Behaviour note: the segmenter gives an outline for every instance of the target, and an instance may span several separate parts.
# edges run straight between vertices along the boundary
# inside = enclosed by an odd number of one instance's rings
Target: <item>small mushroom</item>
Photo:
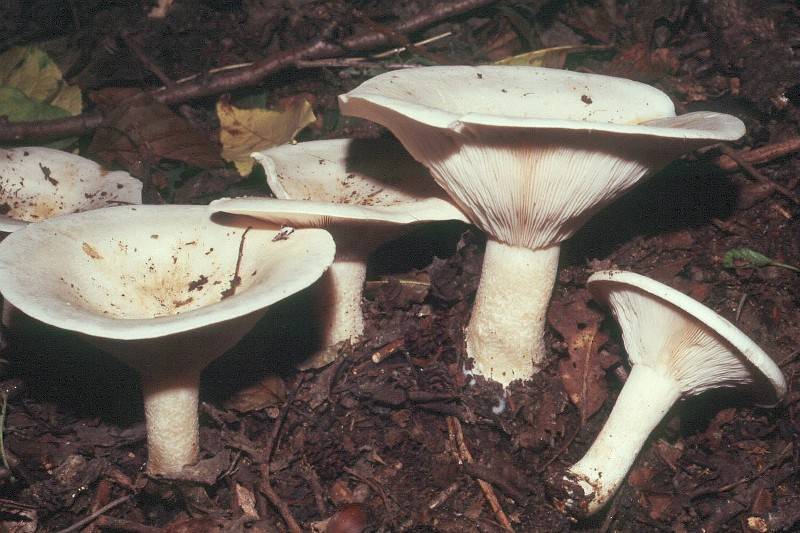
[[[600,271],[589,277],[588,285],[595,300],[607,303],[619,324],[632,369],[608,419],[594,443],[581,460],[567,470],[551,479],[550,490],[558,507],[578,516],[592,514],[604,506],[618,489],[647,438],[676,401],[716,388],[749,386],[749,390],[760,405],[774,405],[784,396],[787,386],[780,369],[763,350],[731,323],[700,303],[669,287],[639,274],[619,271]]]
[[[560,243],[574,234],[591,215],[633,187],[642,177],[657,170],[677,156],[715,141],[737,139],[745,133],[743,122],[730,115],[701,111],[677,117],[669,96],[651,86],[624,79],[545,68],[502,66],[416,68],[380,74],[339,98],[342,113],[369,119],[391,129],[415,159],[427,166],[435,180],[488,237],[481,280],[466,335],[468,353],[474,360],[476,371],[506,385],[515,379],[528,378],[541,366],[546,352],[543,341],[546,310],[556,275]]]
[[[123,171],[107,171],[91,160],[63,151],[42,147],[20,147],[0,150],[0,232],[13,232],[33,222],[38,222],[55,216],[123,204],[142,204],[142,183]]]
[[[206,206],[165,205],[105,208],[51,219],[14,232],[0,244],[0,290],[15,307],[37,320],[82,334],[87,340],[136,369],[141,376],[148,438],[148,472],[173,478],[198,459],[198,389],[200,373],[206,365],[236,344],[252,327],[270,305],[306,287],[318,279],[333,260],[335,248],[331,235],[319,229],[297,230],[288,240],[272,241],[279,229],[262,222],[244,217],[228,217],[219,223],[212,221]]]
[[[252,155],[264,167],[269,186],[278,199],[249,197],[217,200],[210,205],[217,211],[246,215],[276,223],[302,227],[324,227],[332,233],[337,246],[336,259],[325,276],[325,302],[321,304],[323,346],[332,346],[342,341],[361,337],[364,327],[361,301],[369,254],[383,242],[397,237],[414,224],[446,220],[466,220],[465,216],[448,200],[446,195],[431,179],[426,169],[410,157],[397,142],[390,140],[363,140],[339,139],[285,145]]]

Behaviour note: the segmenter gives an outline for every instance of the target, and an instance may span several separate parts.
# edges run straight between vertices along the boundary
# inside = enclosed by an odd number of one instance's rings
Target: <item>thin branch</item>
[[[478,477],[477,481],[497,520],[504,529],[513,533],[514,530],[507,516],[502,508],[491,484]],[[447,416],[447,422],[449,431],[455,440],[457,447],[458,458],[465,463],[473,463],[474,460],[466,444],[460,422],[455,416]]]
[[[727,145],[721,144],[720,151],[734,161],[749,175],[756,180],[769,186],[797,205],[800,205],[800,198],[792,191],[767,177],[759,171],[751,164],[745,160],[735,151]]]
[[[127,47],[136,57],[142,65],[160,80],[162,84],[170,88],[176,84],[167,76],[161,67],[152,61],[132,34],[128,32],[123,32],[121,36]]]
[[[347,38],[336,44],[318,40],[241,68],[217,70],[215,73],[197,77],[185,82],[177,82],[172,87],[157,89],[148,93],[156,100],[167,105],[174,105],[194,99],[210,96],[257,84],[273,74],[294,65],[299,61],[340,57],[350,52],[369,50],[392,44],[390,37],[381,32],[374,31],[360,34]],[[103,122],[103,115],[96,111],[72,117],[43,121],[11,122],[0,119],[0,142],[5,142],[60,137],[85,134],[97,128]],[[412,33],[447,19],[493,4],[498,0],[458,0],[446,4],[442,4],[392,26],[392,30],[398,34]]]
[[[106,512],[124,503],[130,499],[132,495],[127,495],[116,499],[102,507],[88,516],[68,527],[55,532],[58,533],[70,533],[81,529],[99,517]]]
[[[261,464],[260,469],[262,476],[262,482],[258,485],[261,492],[279,512],[287,527],[291,533],[303,533],[302,529],[294,517],[288,505],[274,490],[271,485],[270,479],[269,468],[269,464]]]
[[[784,141],[768,144],[755,149],[741,150],[735,152],[738,159],[754,165],[766,163],[778,158],[787,156],[800,151],[800,137],[795,137]],[[723,154],[715,162],[718,166],[724,170],[730,171],[739,168],[739,164],[732,158],[728,154]]]

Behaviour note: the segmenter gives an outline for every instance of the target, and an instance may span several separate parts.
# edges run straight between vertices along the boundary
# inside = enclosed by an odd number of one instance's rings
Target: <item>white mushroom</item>
[[[325,277],[325,302],[321,304],[323,346],[332,346],[342,341],[361,337],[364,327],[361,301],[369,254],[382,243],[398,236],[413,224],[445,220],[460,220],[466,222],[466,218],[433,182],[425,168],[411,158],[396,141],[388,140],[362,140],[340,139],[286,145],[253,154],[254,158],[263,165],[269,186],[279,199],[257,198],[222,199],[211,203],[212,208],[218,211],[251,216],[272,222],[301,227],[324,227],[332,233],[337,246],[336,259]]]
[[[558,506],[576,515],[591,514],[603,507],[618,489],[646,439],[678,399],[696,395],[713,388],[748,386],[760,405],[774,405],[786,392],[786,382],[779,368],[764,351],[731,323],[700,303],[665,285],[636,273],[617,271],[602,271],[591,276],[587,283],[595,300],[607,303],[619,324],[632,369],[608,419],[589,451],[563,475],[554,477],[551,487]]]
[[[477,372],[508,385],[514,379],[531,377],[543,360],[545,315],[556,273],[560,243],[575,233],[591,215],[634,186],[643,177],[683,153],[714,141],[738,139],[745,132],[743,122],[732,116],[702,111],[677,117],[670,97],[650,86],[624,79],[545,68],[500,66],[458,67],[425,67],[385,73],[371,79],[340,98],[341,112],[375,121],[390,129],[416,159],[426,165],[435,179],[478,227],[488,234],[482,277],[467,332],[467,353],[474,359]]]
[[[123,204],[142,204],[142,182],[123,171],[107,171],[91,160],[63,151],[42,147],[20,147],[0,150],[0,232],[12,232],[33,222],[38,222],[55,216]]]
[[[110,207],[46,220],[11,234],[0,245],[0,290],[11,303],[29,316],[54,326],[81,333],[86,339],[136,369],[141,374],[148,439],[148,472],[173,477],[198,458],[198,383],[202,368],[236,344],[272,304],[312,284],[332,262],[335,249],[331,236],[323,230],[297,230],[289,239],[272,242],[279,229],[246,217],[228,217],[224,224],[213,222],[206,206],[167,206]]]

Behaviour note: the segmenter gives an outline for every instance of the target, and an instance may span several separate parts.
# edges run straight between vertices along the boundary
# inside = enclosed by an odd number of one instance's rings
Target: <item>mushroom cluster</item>
[[[210,204],[217,211],[248,216],[293,227],[323,227],[332,233],[337,246],[335,261],[325,275],[322,298],[318,305],[320,320],[322,355],[331,354],[324,349],[347,340],[355,340],[363,334],[364,326],[361,304],[369,254],[381,244],[397,237],[417,224],[448,220],[468,221],[462,212],[451,203],[431,179],[425,168],[409,156],[396,141],[389,139],[367,140],[339,139],[286,145],[252,154],[264,168],[269,186],[278,199],[252,197],[216,200]],[[325,356],[317,364],[328,362]]]
[[[678,116],[669,97],[655,88],[630,80],[544,68],[499,66],[415,68],[376,76],[340,98],[341,112],[378,122],[400,140],[331,140],[285,145],[252,155],[264,168],[270,190],[276,197],[223,198],[207,206],[114,206],[141,203],[141,183],[124,173],[106,172],[90,161],[42,148],[17,148],[0,152],[0,230],[20,229],[0,243],[0,291],[9,302],[33,318],[76,333],[136,369],[141,376],[148,438],[148,473],[173,478],[198,459],[198,382],[203,368],[237,343],[272,304],[322,279],[323,297],[316,308],[323,348],[358,339],[365,330],[361,302],[369,255],[375,248],[417,224],[448,220],[471,222],[488,235],[482,273],[466,335],[466,348],[477,372],[506,386],[513,380],[530,378],[545,362],[545,315],[557,270],[560,246],[593,214],[679,155],[715,141],[738,139],[744,132],[743,122],[729,115],[701,111]],[[748,387],[764,405],[778,402],[787,388],[781,372],[766,354],[733,325],[683,294],[637,274],[611,271],[595,273],[587,283],[596,300],[607,303],[618,320],[633,369],[602,432],[583,460],[550,480],[556,505],[578,516],[600,509],[617,489],[651,431],[677,400],[717,387]]]
[[[679,155],[715,141],[739,139],[745,131],[742,121],[730,115],[701,111],[678,116],[668,95],[650,86],[625,79],[546,68],[498,66],[464,67],[426,67],[384,73],[367,81],[340,98],[341,112],[375,121],[391,130],[416,159],[428,167],[435,180],[488,238],[480,282],[467,332],[467,354],[474,359],[476,372],[507,385],[513,380],[529,378],[542,364],[546,355],[543,340],[546,311],[557,270],[560,243],[574,234],[590,216]]]

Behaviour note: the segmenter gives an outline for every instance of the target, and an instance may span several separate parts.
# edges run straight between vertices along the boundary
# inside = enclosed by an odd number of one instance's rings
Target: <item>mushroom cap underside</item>
[[[746,369],[751,375],[751,381],[757,385],[753,390],[759,397],[762,405],[772,405],[778,402],[786,392],[787,386],[782,372],[769,355],[732,323],[709,308],[686,295],[666,285],[645,276],[631,272],[615,270],[595,272],[586,283],[594,298],[611,306],[626,339],[626,348],[630,348],[628,335],[655,337],[663,333],[670,314],[677,314],[696,326],[705,337],[719,344],[715,352],[716,356],[737,358],[728,368]],[[614,297],[627,294],[645,297],[650,312],[645,319],[634,310],[624,309],[626,299]],[[704,369],[702,365],[691,370],[697,372],[707,371],[712,372],[719,371],[719,365],[713,369]],[[709,377],[724,382],[727,376],[720,373]],[[642,354],[643,357],[662,357],[664,354]],[[691,367],[691,361],[687,361],[683,367]],[[663,314],[664,320],[659,320],[659,313]],[[697,346],[689,346],[690,351]]]
[[[52,219],[32,225],[10,235],[0,245],[0,290],[10,303],[32,317],[58,327],[101,338],[116,339],[148,339],[193,330],[259,311],[313,283],[333,261],[335,246],[329,233],[318,229],[298,230],[287,239],[273,241],[280,228],[250,218],[229,216],[212,220],[207,206],[144,206],[106,208]],[[239,277],[238,285],[233,281],[236,273]]]
[[[319,201],[297,200],[285,200],[262,197],[241,197],[216,200],[209,205],[213,211],[248,216],[278,224],[294,225],[300,227],[323,227],[337,224],[368,225],[400,225],[449,220],[468,221],[462,212],[451,203],[439,198],[423,198],[410,203],[381,206],[350,204],[337,204]]]

